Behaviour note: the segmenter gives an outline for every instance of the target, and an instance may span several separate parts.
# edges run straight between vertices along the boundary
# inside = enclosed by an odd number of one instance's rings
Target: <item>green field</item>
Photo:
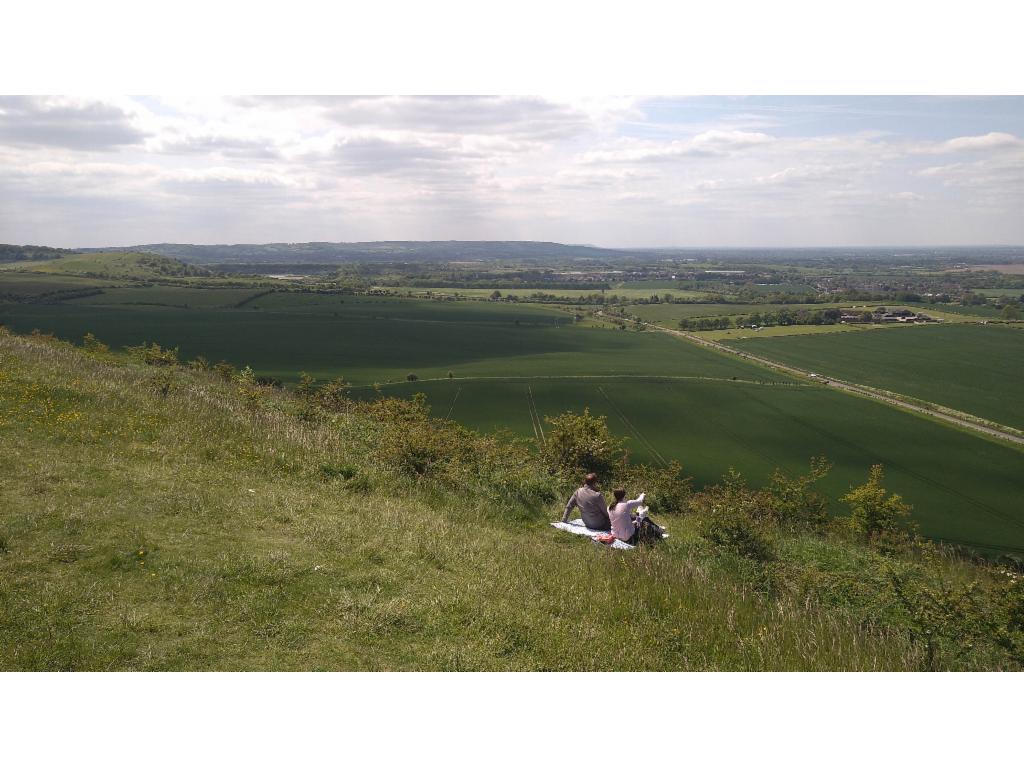
[[[750,338],[768,338],[782,336],[791,336],[825,334],[892,329],[893,325],[855,324],[838,323],[827,325],[793,325],[761,327],[757,329],[737,328],[709,331],[692,331],[697,337],[719,341],[738,340]]]
[[[989,550],[1024,552],[1024,511],[1019,504],[1024,466],[1024,452],[883,405],[817,386],[692,380],[622,379],[583,379],[420,382],[382,387],[382,393],[409,396],[416,391],[426,392],[435,416],[452,418],[484,432],[504,426],[523,436],[535,437],[535,418],[585,408],[607,416],[612,432],[629,438],[629,449],[636,460],[656,464],[676,459],[699,485],[716,482],[730,465],[738,469],[756,485],[764,484],[776,466],[796,474],[805,471],[811,456],[826,455],[835,465],[822,487],[839,511],[836,499],[866,477],[866,469],[877,462],[886,467],[887,485],[915,506],[915,517],[926,535]],[[354,395],[369,398],[379,396],[371,389],[356,389]]]
[[[961,324],[937,326],[915,326],[890,332],[837,334],[833,336],[802,336],[774,339],[749,339],[730,343],[745,351],[805,369],[857,383],[862,383],[933,402],[1024,430],[1024,401],[1021,397],[1021,384],[1024,379],[1024,332],[1010,327]]]
[[[243,302],[260,293],[262,289],[248,288],[214,288],[162,286],[148,286],[144,287],[111,287],[102,289],[104,293],[72,300],[76,304],[95,306],[126,305],[149,305],[185,308],[208,308],[231,307]]]
[[[442,301],[277,292],[248,303],[241,309],[185,309],[163,306],[93,306],[79,302],[44,305],[0,304],[0,322],[21,333],[37,329],[77,342],[87,330],[115,348],[151,340],[165,346],[179,346],[183,359],[198,356],[252,366],[258,373],[293,382],[303,370],[322,380],[342,376],[355,383],[398,381],[413,373],[422,378],[442,378],[450,371],[459,376],[619,374],[646,374],[780,380],[779,374],[653,333],[638,333],[575,326],[570,315],[554,309],[499,303]]]
[[[793,311],[804,309],[811,311],[837,307],[850,306],[849,303],[793,304],[746,304],[726,303],[712,304],[662,303],[660,304],[637,305],[629,308],[629,312],[648,322],[668,325],[675,327],[679,320],[688,318],[745,315],[756,313],[777,312],[782,309]]]
[[[0,269],[0,301],[6,298],[21,300],[34,298],[61,291],[65,291],[97,288],[111,284],[111,280],[65,275],[50,275],[39,273],[21,272],[10,269]]]

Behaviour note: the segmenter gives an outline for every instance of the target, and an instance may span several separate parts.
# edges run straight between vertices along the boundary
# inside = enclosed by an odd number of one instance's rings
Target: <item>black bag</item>
[[[664,529],[656,524],[648,518],[644,517],[636,522],[636,533],[634,537],[637,543],[652,544],[658,541],[663,537]]]

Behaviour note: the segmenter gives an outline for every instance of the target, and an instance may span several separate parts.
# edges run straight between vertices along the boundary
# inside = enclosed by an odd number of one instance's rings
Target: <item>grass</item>
[[[1019,396],[1024,375],[1024,333],[1014,327],[961,325],[916,326],[889,333],[849,333],[825,337],[805,336],[780,339],[751,339],[732,342],[736,347],[761,356],[853,382],[866,384],[936,403],[1019,429],[1024,427],[1024,401]]]
[[[846,511],[837,499],[866,478],[867,468],[879,462],[886,467],[888,484],[915,507],[914,516],[925,535],[991,552],[1024,552],[1024,512],[1018,504],[1024,468],[1024,452],[878,403],[817,386],[687,379],[608,378],[590,379],[459,380],[392,385],[381,389],[384,394],[409,396],[418,390],[427,394],[435,416],[452,418],[481,431],[507,427],[523,437],[536,437],[530,401],[540,417],[586,408],[606,416],[613,432],[629,438],[629,449],[637,460],[654,464],[677,459],[699,486],[717,482],[728,467],[735,467],[757,486],[765,483],[776,466],[799,475],[813,456],[826,455],[835,466],[820,488],[831,500],[833,512]],[[353,391],[358,397],[374,397],[378,394],[369,388]]]
[[[558,506],[530,505],[515,514],[469,492],[446,492],[381,473],[353,439],[365,427],[355,415],[324,426],[297,420],[287,395],[271,393],[255,411],[239,402],[232,385],[207,375],[179,370],[176,385],[164,398],[151,386],[154,371],[130,364],[100,362],[58,343],[0,335],[0,534],[0,668],[27,670],[294,670],[763,669],[919,669],[922,652],[904,635],[804,596],[767,595],[745,576],[742,565],[708,552],[684,517],[670,523],[674,537],[656,549],[619,554],[558,533],[547,526]],[[355,466],[364,484],[354,493],[343,477],[324,480],[323,464]],[[806,558],[841,560],[843,568],[856,570],[856,553],[825,552],[811,541],[802,546]]]

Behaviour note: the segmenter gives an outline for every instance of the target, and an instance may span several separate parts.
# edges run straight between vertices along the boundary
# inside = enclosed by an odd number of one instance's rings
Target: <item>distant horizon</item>
[[[37,242],[27,243],[0,243],[17,247],[41,247],[68,250],[100,250],[104,248],[126,248],[165,245],[207,247],[233,247],[279,245],[304,245],[308,244],[351,245],[385,243],[517,243],[550,244],[563,246],[622,251],[676,250],[816,250],[839,249],[868,250],[903,249],[920,250],[949,249],[1024,249],[1024,241],[1017,243],[947,243],[925,244],[892,243],[873,245],[846,244],[828,245],[637,245],[612,246],[593,243],[570,242],[550,240],[482,238],[478,239],[385,239],[370,240],[287,240],[202,242],[169,240],[151,240],[120,244],[84,245],[68,246]]]

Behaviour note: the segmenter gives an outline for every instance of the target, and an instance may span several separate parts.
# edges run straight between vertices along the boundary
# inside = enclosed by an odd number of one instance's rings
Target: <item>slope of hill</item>
[[[75,252],[70,250],[43,246],[0,244],[0,263],[7,262],[31,261],[55,259]]]
[[[297,395],[258,385],[250,375],[175,365],[173,351],[139,348],[130,359],[90,342],[85,350],[42,336],[16,336],[0,329],[0,591],[0,669],[821,669],[1020,668],[1024,581],[1005,567],[971,563],[922,544],[863,545],[828,531],[752,522],[753,509],[814,506],[799,483],[760,496],[732,478],[720,489],[690,495],[679,483],[648,487],[656,504],[671,498],[684,513],[661,517],[673,536],[654,549],[612,551],[550,529],[566,490],[531,449],[426,418],[416,403],[388,400],[360,406],[329,387]]]
[[[35,262],[22,267],[38,272],[68,274],[107,278],[141,278],[209,276],[211,272],[205,268],[184,263],[176,259],[155,254],[125,251],[102,251],[86,253],[75,253],[40,262]]]

